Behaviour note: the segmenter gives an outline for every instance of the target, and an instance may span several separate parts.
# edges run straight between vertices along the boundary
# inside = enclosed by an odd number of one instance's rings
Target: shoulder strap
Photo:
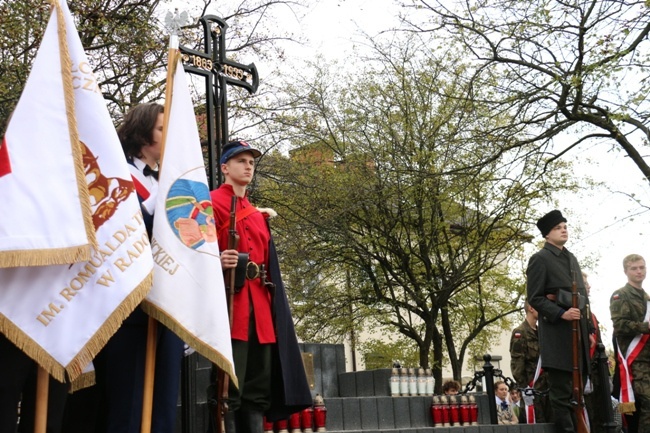
[[[239,212],[236,213],[236,222],[240,221],[246,217],[258,211],[256,207],[251,205],[243,209]],[[229,226],[230,222],[229,220],[225,220],[221,225],[218,230],[218,232],[220,232],[225,229]]]

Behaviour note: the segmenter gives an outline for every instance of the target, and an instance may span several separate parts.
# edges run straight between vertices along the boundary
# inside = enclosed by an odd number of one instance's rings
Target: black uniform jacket
[[[590,363],[585,361],[589,353],[589,329],[586,317],[589,313],[589,306],[582,275],[579,265],[575,256],[565,248],[561,250],[546,242],[544,247],[530,258],[526,272],[527,276],[527,296],[529,304],[539,312],[538,324],[540,351],[543,368],[553,368],[571,372],[573,368],[572,321],[563,320],[561,316],[570,306],[562,306],[548,297],[555,298],[561,297],[560,292],[564,291],[564,297],[570,300],[573,281],[576,280],[578,292],[583,298],[585,305],[579,325],[582,366],[588,370]]]

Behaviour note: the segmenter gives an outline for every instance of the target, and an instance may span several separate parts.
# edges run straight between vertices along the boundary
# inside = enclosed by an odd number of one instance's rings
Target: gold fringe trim
[[[109,317],[105,323],[82,349],[78,355],[72,360],[68,366],[64,367],[54,359],[51,355],[6,317],[0,313],[0,332],[8,339],[44,369],[53,377],[60,382],[65,382],[66,371],[70,380],[74,381],[83,373],[83,369],[87,366],[116,331],[124,320],[142,301],[151,287],[153,279],[153,270],[145,278],[136,288],[118,307]]]
[[[89,261],[91,257],[91,248],[89,244],[72,247],[34,250],[22,250],[4,251],[0,252],[0,268],[36,266],[63,265],[85,261]]]
[[[628,402],[624,403],[619,403],[618,407],[618,411],[622,414],[630,414],[635,412],[636,411],[635,404],[634,402]]]
[[[153,270],[145,278],[131,293],[111,314],[103,325],[72,360],[65,369],[72,381],[82,375],[84,369],[95,357],[113,335],[119,328],[124,320],[134,311],[146,296],[150,289],[153,281]]]
[[[0,313],[0,332],[15,345],[57,380],[61,382],[65,382],[65,369],[45,350],[33,340],[5,316]]]
[[[98,243],[92,218],[92,207],[90,201],[90,195],[86,179],[85,169],[82,157],[82,150],[77,125],[75,103],[75,96],[72,82],[73,78],[72,73],[72,62],[67,43],[67,34],[64,15],[58,0],[53,0],[53,4],[57,12],[58,33],[62,80],[71,146],[80,201],[87,238],[89,243],[96,249],[98,248]]]
[[[95,370],[90,372],[84,373],[73,381],[71,382],[69,390],[69,395],[75,392],[95,385]]]
[[[212,347],[201,340],[191,333],[182,325],[157,306],[146,300],[142,304],[143,310],[152,317],[164,325],[181,338],[187,344],[213,363],[227,374],[234,385],[238,387],[237,377],[234,373],[233,367],[223,355]],[[228,338],[230,343],[230,335],[228,332]]]

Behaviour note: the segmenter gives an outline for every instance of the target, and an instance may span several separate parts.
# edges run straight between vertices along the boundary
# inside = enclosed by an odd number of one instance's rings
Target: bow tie
[[[507,410],[508,406],[507,402],[503,401],[502,400],[501,405],[502,410]]]
[[[157,180],[158,180],[159,172],[156,170],[151,169],[148,165],[145,165],[144,169],[143,170],[143,174],[146,176],[151,176]]]

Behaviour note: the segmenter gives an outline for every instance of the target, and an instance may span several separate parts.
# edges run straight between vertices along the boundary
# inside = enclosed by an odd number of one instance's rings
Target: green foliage
[[[402,334],[419,350],[419,365],[437,370],[448,359],[457,378],[468,350],[483,351],[492,343],[491,336],[509,325],[508,316],[517,310],[524,288],[518,262],[522,249],[529,241],[530,213],[556,191],[572,187],[563,163],[549,163],[518,148],[511,152],[511,141],[486,133],[486,126],[508,124],[511,120],[506,113],[494,113],[483,104],[480,92],[468,98],[467,76],[472,72],[456,52],[431,53],[421,41],[404,39],[385,46],[376,44],[375,55],[349,76],[339,76],[316,66],[313,80],[296,84],[288,98],[295,106],[278,120],[289,126],[293,147],[288,157],[277,153],[261,164],[255,197],[276,207],[283,219],[273,225],[278,231],[278,244],[283,246],[283,270],[288,278],[296,315],[305,326],[297,327],[302,339],[316,336],[305,324],[317,322],[318,335],[347,335],[342,330],[359,330],[374,323]],[[546,176],[546,168],[553,169],[553,176]]]
[[[419,367],[419,355],[418,351],[409,340],[403,337],[398,337],[393,340],[388,342],[377,339],[366,341],[361,345],[360,350],[364,355],[365,368],[368,370],[375,369],[379,369],[392,368],[394,362],[398,362],[402,367],[415,368]]]

